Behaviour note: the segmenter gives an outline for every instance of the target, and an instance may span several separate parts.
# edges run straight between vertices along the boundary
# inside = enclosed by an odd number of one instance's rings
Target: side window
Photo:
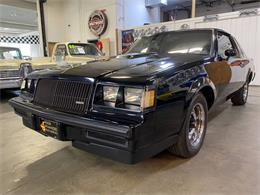
[[[217,36],[218,42],[218,55],[223,59],[227,59],[227,55],[226,57],[225,52],[227,49],[236,49],[233,46],[233,45],[229,37],[229,36],[226,35],[221,33],[218,33],[218,38]]]
[[[238,42],[234,37],[233,39],[235,47],[236,46],[239,58],[240,57],[245,58],[246,56],[242,48]]]

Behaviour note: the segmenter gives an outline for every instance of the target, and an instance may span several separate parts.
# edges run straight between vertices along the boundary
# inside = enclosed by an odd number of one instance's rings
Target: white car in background
[[[31,64],[27,62],[29,61],[23,59],[21,52],[19,48],[9,47],[0,47],[0,89],[19,88],[21,84],[22,78],[32,71]]]

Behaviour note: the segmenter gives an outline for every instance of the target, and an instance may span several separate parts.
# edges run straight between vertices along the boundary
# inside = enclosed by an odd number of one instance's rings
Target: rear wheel
[[[231,100],[234,106],[235,105],[242,105],[246,104],[248,97],[249,84],[247,83],[240,89],[239,89],[231,99]]]
[[[182,129],[179,135],[178,142],[169,148],[170,153],[186,158],[192,157],[198,153],[203,143],[207,127],[208,112],[207,103],[204,96],[200,93],[199,92],[193,99],[189,108],[188,109],[186,118]]]

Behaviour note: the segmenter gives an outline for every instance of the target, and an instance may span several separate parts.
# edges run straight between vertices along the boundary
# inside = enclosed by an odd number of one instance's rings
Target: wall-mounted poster
[[[161,26],[147,27],[145,26],[142,28],[135,29],[125,30],[122,31],[122,52],[125,53],[135,41],[143,37],[144,36],[150,36],[161,32],[165,32],[168,31],[168,30],[167,26],[163,25]]]
[[[133,29],[129,29],[131,30],[122,31],[122,53],[124,53],[128,51],[131,46],[134,42],[135,41],[134,38],[134,34],[133,36],[134,31]]]

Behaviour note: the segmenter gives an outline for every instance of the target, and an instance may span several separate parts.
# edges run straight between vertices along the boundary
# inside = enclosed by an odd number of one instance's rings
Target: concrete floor
[[[15,115],[6,100],[14,95],[8,92],[1,95],[2,99],[0,106],[1,115],[0,120],[0,194],[116,194],[260,194],[260,88],[251,87],[249,100],[247,105],[242,107],[233,107],[230,102],[216,108],[211,114],[204,146],[199,154],[192,159],[186,160],[171,156],[168,152],[164,152],[152,158],[135,165],[126,165],[96,156],[74,148],[69,143],[65,143],[43,136],[24,127],[19,117]]]

